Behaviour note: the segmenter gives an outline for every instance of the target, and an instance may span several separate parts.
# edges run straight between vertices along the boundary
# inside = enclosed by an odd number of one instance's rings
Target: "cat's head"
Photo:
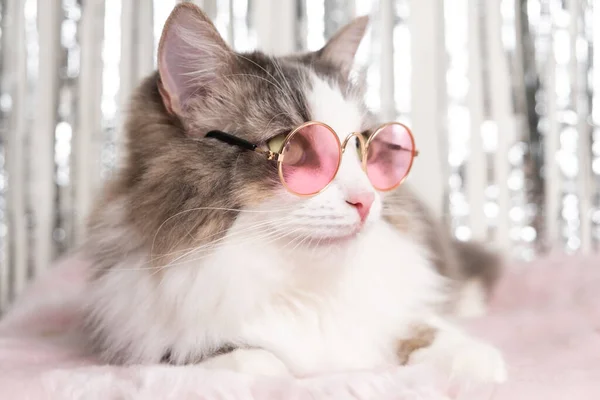
[[[134,98],[127,127],[129,143],[128,160],[121,173],[120,190],[127,193],[129,208],[127,216],[160,252],[166,252],[183,243],[189,247],[190,242],[209,242],[223,236],[237,219],[246,218],[250,235],[296,242],[301,246],[323,246],[328,243],[349,241],[381,216],[382,196],[373,187],[362,168],[354,138],[345,149],[337,175],[326,189],[313,196],[298,196],[286,189],[280,179],[277,163],[258,153],[205,136],[211,130],[223,131],[257,145],[260,150],[267,151],[273,138],[281,138],[306,121],[319,121],[331,126],[342,142],[349,134],[375,128],[363,103],[363,92],[348,78],[355,54],[367,26],[367,18],[358,18],[342,29],[320,51],[285,57],[271,57],[259,52],[240,54],[230,49],[205,14],[188,2],[176,7],[166,23],[159,47],[158,74],[145,83]]]

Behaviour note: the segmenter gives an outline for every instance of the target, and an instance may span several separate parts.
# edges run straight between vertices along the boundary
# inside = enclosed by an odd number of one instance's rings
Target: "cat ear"
[[[341,68],[345,71],[350,71],[353,64],[355,55],[368,27],[369,20],[369,16],[362,16],[355,19],[340,29],[326,44],[318,53],[321,58]]]
[[[229,66],[234,58],[234,54],[210,20],[198,7],[191,3],[179,3],[171,13],[165,24],[159,44],[158,55],[158,67],[160,78],[162,84],[159,88],[164,103],[168,111],[179,115],[184,114],[191,98],[195,96],[200,96],[211,90],[211,85],[218,84],[218,80]]]

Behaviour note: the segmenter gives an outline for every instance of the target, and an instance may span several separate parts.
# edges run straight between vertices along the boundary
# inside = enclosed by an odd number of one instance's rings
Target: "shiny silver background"
[[[372,26],[358,53],[357,71],[365,71],[369,87],[367,103],[385,119],[398,119],[412,125],[421,153],[410,180],[439,215],[447,219],[458,239],[484,238],[515,257],[529,259],[548,251],[591,252],[600,247],[600,51],[595,51],[594,43],[600,43],[600,5],[591,0],[227,0],[197,1],[213,19],[227,41],[239,51],[257,48],[276,54],[305,49],[317,50],[331,34],[356,15],[371,14]],[[103,179],[110,175],[118,161],[122,136],[123,106],[137,81],[154,69],[157,42],[164,22],[176,0],[0,0],[0,307],[4,307],[23,287],[30,278],[48,268],[51,261],[77,245],[84,233],[82,222]]]

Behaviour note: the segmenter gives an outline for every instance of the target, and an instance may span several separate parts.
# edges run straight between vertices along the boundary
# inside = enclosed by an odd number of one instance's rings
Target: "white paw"
[[[501,383],[507,381],[507,369],[502,354],[493,346],[465,337],[460,340],[452,339],[435,343],[431,346],[417,351],[411,355],[410,363],[421,363],[428,364],[440,369],[451,378],[462,382],[485,383]]]
[[[201,363],[201,365],[207,368],[223,369],[227,369],[242,373],[254,375],[277,376],[291,376],[290,372],[283,362],[270,352],[260,349],[239,349],[232,352],[214,357]]]
[[[501,383],[507,381],[507,369],[502,355],[499,350],[492,346],[483,343],[475,342],[458,349],[452,360],[451,371],[451,376],[461,379],[485,382]]]

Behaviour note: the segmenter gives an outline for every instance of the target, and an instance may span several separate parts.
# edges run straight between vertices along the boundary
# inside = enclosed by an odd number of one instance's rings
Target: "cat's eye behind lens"
[[[310,122],[293,131],[286,139],[281,152],[280,167],[280,175],[285,186],[290,190],[300,195],[313,195],[324,189],[335,177],[341,161],[341,151],[339,139],[333,130],[324,124],[314,122]]]
[[[368,143],[368,148],[366,164],[366,172],[371,182],[376,189],[381,191],[385,191],[393,189],[399,185],[406,177],[411,168],[415,152],[415,148],[414,139],[409,129],[405,126],[399,123],[390,123],[378,129],[371,137]]]
[[[267,141],[267,145],[270,151],[277,153],[280,153],[282,149],[283,144],[287,136],[287,133],[283,133],[285,134],[280,134],[274,137]]]

